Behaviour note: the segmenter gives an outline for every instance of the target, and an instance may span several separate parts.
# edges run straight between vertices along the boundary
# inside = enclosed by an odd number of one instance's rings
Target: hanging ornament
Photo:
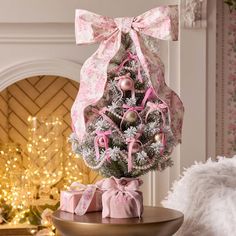
[[[134,86],[134,83],[131,77],[130,78],[130,73],[127,74],[120,79],[120,86],[123,91],[129,91],[133,90]]]
[[[105,142],[104,137],[99,137],[98,140],[98,146],[101,147],[105,147]]]
[[[140,150],[141,146],[138,142],[137,142],[133,144],[132,153],[136,153]]]
[[[164,134],[160,133],[158,133],[154,136],[154,140],[157,142],[161,142],[162,140],[162,135]]]
[[[118,88],[121,92],[123,97],[123,92],[127,91],[131,91],[131,94],[132,98],[135,98],[135,94],[134,83],[133,79],[130,77],[130,73],[128,73],[126,74],[115,78],[115,80],[118,80]]]
[[[128,111],[125,116],[126,121],[130,123],[132,123],[136,121],[138,117],[137,113],[134,111]]]

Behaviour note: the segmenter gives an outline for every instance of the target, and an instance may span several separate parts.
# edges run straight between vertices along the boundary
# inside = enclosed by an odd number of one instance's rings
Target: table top
[[[77,216],[77,215],[58,210],[54,212],[52,217],[54,225],[60,233],[65,236],[111,236],[109,235],[118,236],[142,236],[146,235],[153,236],[169,236],[174,234],[179,228],[183,222],[184,217],[182,213],[178,211],[170,209],[159,207],[144,207],[144,212],[141,218],[130,218],[124,219],[106,218],[102,218],[101,212],[87,213],[82,216]]]
[[[80,216],[62,211],[58,210],[54,212],[53,217],[58,220],[67,221],[71,221],[80,223],[99,224],[126,224],[124,225],[131,224],[149,224],[153,223],[170,221],[178,219],[183,218],[183,214],[181,212],[171,209],[160,207],[144,207],[144,212],[142,218],[115,219],[116,218],[102,218],[101,212],[88,213],[82,216]]]

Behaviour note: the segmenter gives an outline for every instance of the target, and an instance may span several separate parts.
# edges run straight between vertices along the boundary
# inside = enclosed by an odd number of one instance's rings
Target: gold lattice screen
[[[18,143],[25,149],[28,139],[28,122],[27,120],[29,116],[51,116],[51,115],[63,117],[63,135],[65,143],[71,132],[71,124],[70,111],[73,101],[75,98],[79,87],[79,83],[66,78],[55,76],[35,76],[20,81],[10,86],[0,93],[0,143],[13,142]],[[97,174],[92,172],[84,166],[82,162],[78,160],[78,164],[84,175],[83,179],[85,183],[92,182],[98,178]]]

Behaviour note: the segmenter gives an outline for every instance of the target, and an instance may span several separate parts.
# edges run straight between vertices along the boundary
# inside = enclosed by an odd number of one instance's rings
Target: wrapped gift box
[[[66,191],[62,191],[60,197],[60,210],[72,213],[76,213],[75,210],[79,203],[84,192],[83,190],[78,191],[74,190],[70,190]],[[86,212],[102,211],[102,191],[97,189]]]

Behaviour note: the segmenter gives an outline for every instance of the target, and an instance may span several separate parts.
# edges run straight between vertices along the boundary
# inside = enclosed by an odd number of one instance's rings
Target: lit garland
[[[27,147],[28,155],[22,149],[20,145],[9,143],[0,146],[0,163],[2,168],[0,170],[0,223],[18,224],[23,223],[37,225],[43,234],[42,230],[46,230],[51,233],[46,235],[54,235],[55,228],[44,219],[43,213],[48,207],[52,210],[57,210],[59,203],[60,189],[65,189],[73,183],[71,182],[78,181],[85,184],[95,182],[98,175],[92,172],[83,163],[79,156],[71,152],[69,143],[65,142],[63,146],[62,155],[63,156],[59,170],[54,172],[50,169],[38,170],[35,168],[31,168],[29,155],[31,156],[36,144],[37,152],[39,152],[39,145],[48,143],[52,141],[52,137],[30,135]],[[61,125],[61,121],[57,119],[52,125]],[[42,164],[47,158],[46,154],[41,156]],[[36,132],[35,127],[30,127],[28,132]],[[39,186],[37,178],[42,179],[42,173],[44,177]],[[32,117],[28,120],[34,122],[36,118]],[[54,146],[54,152],[58,152],[58,147]]]

